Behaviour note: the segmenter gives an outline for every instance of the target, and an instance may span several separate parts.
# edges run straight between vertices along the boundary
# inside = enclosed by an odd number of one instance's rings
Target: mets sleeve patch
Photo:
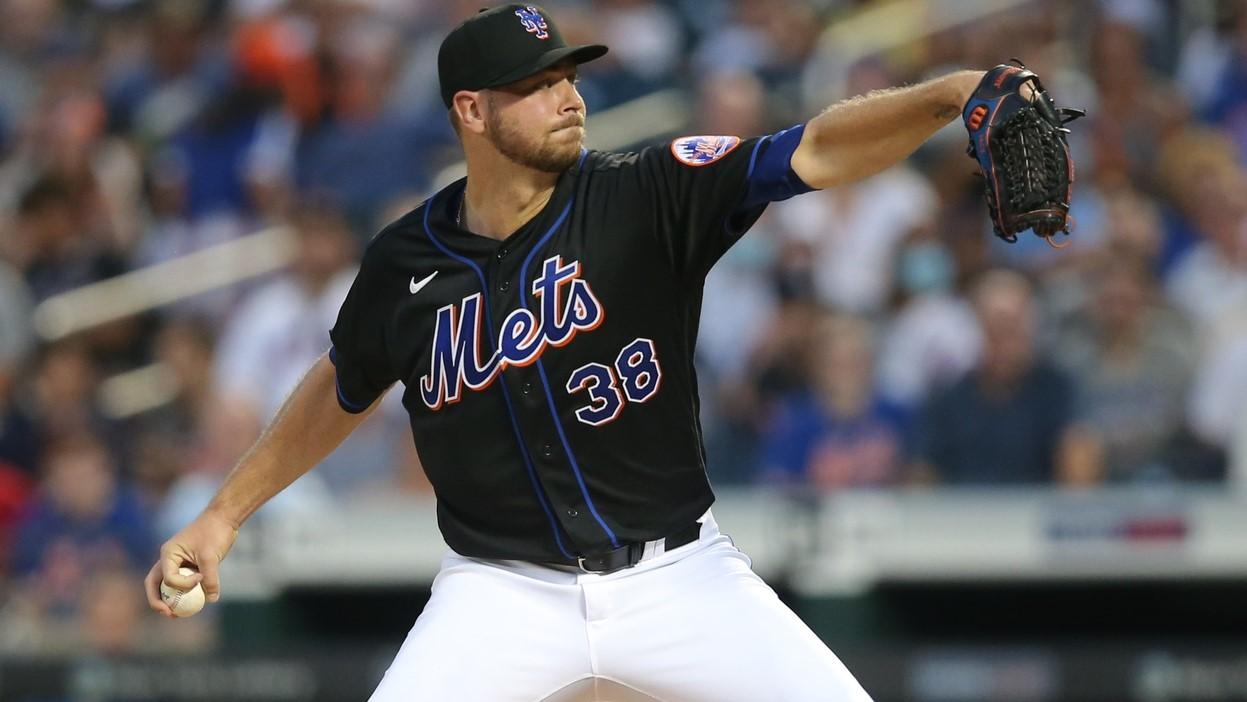
[[[674,157],[683,164],[694,167],[705,166],[718,160],[725,156],[733,150],[741,143],[741,138],[734,136],[710,136],[700,135],[682,137],[675,140],[671,143],[671,151]]]

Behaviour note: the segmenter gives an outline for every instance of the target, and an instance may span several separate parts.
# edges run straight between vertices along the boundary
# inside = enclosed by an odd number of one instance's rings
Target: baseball
[[[182,590],[162,582],[160,588],[161,598],[169,606],[176,617],[189,617],[199,612],[205,604],[205,593],[198,582],[191,590]],[[179,569],[179,574],[183,576],[192,576],[196,571],[190,568],[183,567]]]

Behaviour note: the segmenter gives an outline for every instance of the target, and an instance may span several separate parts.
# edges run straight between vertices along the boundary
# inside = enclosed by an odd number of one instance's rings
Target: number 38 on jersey
[[[661,384],[661,372],[653,340],[638,338],[623,348],[611,366],[595,362],[589,363],[573,371],[566,384],[567,391],[572,394],[586,390],[591,403],[575,411],[578,420],[589,425],[598,426],[614,421],[624,409],[625,402],[644,403],[657,392]]]
[[[423,404],[435,411],[462,399],[464,386],[477,392],[488,387],[508,367],[526,366],[537,361],[548,346],[560,347],[568,344],[577,333],[595,330],[604,320],[605,310],[582,275],[578,260],[565,265],[560,255],[544,260],[540,276],[531,283],[537,311],[521,307],[506,315],[497,342],[487,338],[492,350],[483,354],[481,332],[486,313],[480,292],[466,297],[459,303],[438,309],[428,373],[421,377],[419,389]],[[639,337],[622,348],[611,364],[592,362],[573,370],[565,385],[568,393],[587,392],[588,404],[574,411],[579,421],[596,427],[617,419],[626,402],[645,403],[661,386],[661,373],[653,340]]]

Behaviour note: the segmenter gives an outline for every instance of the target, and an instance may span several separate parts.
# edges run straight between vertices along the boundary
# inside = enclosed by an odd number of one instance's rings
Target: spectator
[[[132,255],[135,263],[140,266],[157,265],[235,239],[248,233],[260,223],[240,212],[221,208],[209,214],[192,218],[187,204],[188,192],[186,156],[176,149],[168,148],[152,153],[147,164],[146,195],[147,209],[141,241]],[[179,301],[172,306],[173,314],[200,316],[222,323],[237,302],[239,290],[219,289]]]
[[[147,518],[134,495],[121,481],[117,466],[102,443],[92,436],[80,436],[59,441],[47,453],[38,492],[29,510],[17,526],[18,538],[12,554],[13,573],[33,580],[47,607],[72,609],[78,600],[78,587],[85,574],[118,567],[137,572],[155,547]]]
[[[116,258],[100,248],[99,242],[92,240],[84,231],[85,226],[76,192],[70,183],[54,176],[44,176],[34,182],[22,195],[17,207],[15,257],[35,300],[40,301],[54,294],[66,291],[121,272],[122,266]]]
[[[1194,320],[1201,332],[1208,333],[1223,317],[1247,306],[1247,173],[1238,165],[1228,165],[1205,171],[1196,184],[1194,195],[1200,199],[1194,205],[1194,220],[1203,239],[1174,268],[1167,283],[1168,293],[1175,305]]]
[[[711,134],[754,135],[765,133],[774,116],[768,112],[767,95],[763,83],[751,73],[723,71],[709,76],[699,87],[697,124],[699,132]]]
[[[601,39],[617,56],[617,60],[630,72],[658,83],[665,82],[677,66],[682,39],[679,25],[673,11],[662,3],[651,0],[594,0],[595,14],[604,33]]]
[[[255,436],[277,411],[306,368],[331,346],[328,333],[354,276],[354,241],[342,212],[327,200],[307,199],[296,207],[290,224],[296,252],[289,271],[256,291],[243,302],[221,336],[213,379],[225,415],[237,418],[245,433]],[[384,488],[393,479],[399,439],[407,443],[405,415],[390,408],[377,413],[334,453],[315,475],[327,482],[335,492]]]
[[[706,9],[707,2],[687,3],[685,9],[693,11],[689,22],[694,31],[700,33],[699,42],[690,58],[692,66],[699,76],[721,71],[743,71],[757,74],[770,89],[775,101],[788,107],[792,113],[817,108],[809,105],[801,106],[802,73],[817,43],[820,25],[815,10],[806,3],[792,0],[730,0],[729,15],[717,20],[706,21],[706,17],[714,15],[715,9]],[[825,105],[827,101],[819,99],[819,105]]]
[[[605,43],[612,49],[598,61],[583,66],[580,75],[582,95],[590,115],[594,113],[646,95],[669,85],[682,49],[683,38],[673,12],[662,3],[651,0],[593,0],[578,7],[560,8],[560,27],[568,43],[577,44]]]
[[[903,454],[903,423],[900,411],[884,402],[875,388],[873,330],[864,319],[828,315],[820,320],[805,354],[814,388],[789,395],[782,401],[764,435],[761,478],[764,482],[808,485],[823,490],[895,484],[899,480]]]
[[[216,398],[212,385],[213,349],[214,338],[206,325],[196,321],[174,319],[157,334],[155,345],[157,365],[170,389],[169,401],[134,418],[128,427],[128,432],[135,437],[132,455],[135,483],[147,499],[157,502],[162,499],[171,486],[188,468],[188,447],[193,446]]]
[[[919,480],[961,485],[1047,484],[1059,481],[1086,482],[1089,477],[1076,473],[1072,459],[1064,455],[1071,441],[1070,426],[1073,388],[1067,376],[1037,355],[1037,313],[1032,286],[1021,274],[997,269],[984,275],[973,292],[973,302],[985,341],[979,364],[951,387],[935,394],[924,407],[917,432],[914,477]]]
[[[1247,415],[1247,307],[1238,306],[1228,310],[1208,332],[1201,345],[1187,416],[1192,428],[1199,438],[1215,447],[1232,450],[1241,445],[1236,443],[1236,437],[1244,428],[1243,418]]]
[[[1225,22],[1228,29],[1229,41],[1219,70],[1214,73],[1217,77],[1216,88],[1210,95],[1206,116],[1209,122],[1222,128],[1238,143],[1240,160],[1247,161],[1247,4],[1239,0],[1227,2]]]
[[[373,16],[342,17],[340,23],[321,27],[330,34],[321,37],[321,49],[327,62],[324,109],[313,123],[305,125],[294,154],[295,182],[304,192],[334,191],[356,231],[366,229],[375,210],[396,197],[426,188],[434,172],[436,150],[452,137],[444,109],[426,109],[415,115],[397,111],[385,102],[395,78],[395,66],[400,37],[393,27]]]
[[[134,38],[139,48],[129,61],[120,62],[105,83],[110,119],[115,127],[157,144],[180,132],[214,96],[218,96],[229,80],[229,67],[208,40],[210,27],[205,2],[198,0],[157,0],[143,16],[143,32]]]
[[[1160,270],[1167,281],[1176,265],[1184,260],[1196,244],[1205,237],[1202,228],[1206,215],[1202,212],[1209,200],[1209,190],[1207,186],[1211,173],[1218,173],[1236,168],[1232,141],[1222,132],[1204,127],[1190,127],[1171,137],[1160,147],[1157,164],[1158,178],[1164,198],[1160,203],[1165,222],[1165,237],[1161,251]]]
[[[819,313],[814,300],[808,265],[808,250],[798,242],[789,241],[780,247],[772,274],[776,306],[767,319],[755,318],[759,328],[735,336],[746,343],[734,353],[721,353],[731,332],[717,339],[714,332],[723,329],[722,324],[710,325],[712,344],[699,359],[701,370],[709,370],[702,415],[705,426],[707,458],[716,484],[753,482],[757,472],[760,433],[772,410],[780,398],[807,385],[808,375],[803,356]],[[725,281],[723,274],[707,278],[707,291],[711,293]],[[734,317],[759,312],[749,305],[742,304],[729,313]],[[760,223],[773,221],[770,215],[764,215]],[[710,308],[717,308],[717,301],[710,301]]]
[[[1232,84],[1227,85],[1224,78],[1236,51],[1236,32],[1242,17],[1247,17],[1247,6],[1240,0],[1215,0],[1213,22],[1207,25],[1196,25],[1181,48],[1176,78],[1177,86],[1198,113],[1206,113],[1213,101],[1228,94]]]
[[[308,200],[293,209],[290,228],[295,255],[288,271],[255,291],[244,300],[222,333],[218,351],[215,383],[227,403],[239,403],[251,409],[261,422],[274,415],[288,392],[297,382],[304,360],[308,364],[328,348],[330,328],[353,277],[352,261],[354,246],[347,223],[338,209],[327,201]]]
[[[892,282],[892,265],[896,250],[912,229],[925,223],[934,214],[935,196],[924,176],[907,166],[899,166],[864,181],[775,204],[775,208],[785,229],[810,245],[814,251],[814,279],[821,302],[832,307],[862,314],[874,314],[883,310]]]
[[[1160,274],[1163,240],[1162,225],[1159,211],[1154,201],[1135,189],[1125,186],[1108,189],[1103,193],[1104,218],[1098,244],[1067,264],[1046,271],[1039,281],[1042,307],[1045,311],[1045,334],[1055,337],[1070,331],[1068,324],[1082,325],[1076,333],[1086,332],[1090,311],[1094,305],[1100,273],[1115,262],[1124,260],[1141,268],[1150,279]],[[1155,300],[1155,306],[1167,307],[1162,300]]]
[[[144,618],[143,601],[134,590],[132,573],[123,570],[106,570],[84,579],[82,592],[90,592],[90,597],[84,598],[80,617],[81,635],[85,640],[86,648],[104,656],[121,656],[137,652],[141,648]]]
[[[888,400],[910,410],[920,407],[932,390],[945,386],[960,377],[974,365],[982,343],[979,327],[968,304],[953,292],[957,271],[952,254],[943,243],[919,230],[900,250],[896,265],[897,290],[904,299],[887,324],[879,362],[880,390]]]
[[[1157,147],[1178,128],[1184,124],[1187,108],[1170,83],[1157,78],[1144,60],[1143,37],[1135,26],[1105,17],[1098,23],[1091,45],[1093,53],[1091,63],[1099,99],[1091,118],[1091,126],[1100,145],[1095,155],[1095,169],[1102,179],[1110,169],[1129,178],[1132,182],[1149,183]]]
[[[105,418],[96,401],[96,392],[98,384],[98,369],[85,344],[76,338],[53,344],[43,349],[37,361],[32,390],[36,436],[42,450],[48,443],[85,434],[109,436],[110,422]]]
[[[1161,217],[1157,205],[1151,198],[1132,188],[1123,187],[1106,192],[1105,197],[1106,254],[1111,257],[1123,257],[1139,263],[1149,272],[1156,273],[1160,271],[1163,240]]]
[[[181,466],[183,471],[169,488],[156,510],[155,519],[156,531],[160,534],[172,534],[206,507],[227,474],[259,435],[255,414],[239,403],[213,402],[203,420],[194,441],[187,447]],[[260,509],[256,516],[262,519],[281,514],[329,514],[333,506],[333,497],[320,470],[305,475],[280,495]],[[378,467],[359,464],[361,469]],[[334,455],[343,453],[340,448]]]
[[[33,484],[38,451],[34,422],[25,409],[16,401],[14,386],[23,358],[31,343],[29,316],[29,300],[23,281],[0,259],[0,576],[3,573],[16,519],[23,512]]]
[[[1154,280],[1142,262],[1128,258],[1114,258],[1095,274],[1095,288],[1089,312],[1078,326],[1066,334],[1056,347],[1067,370],[1076,383],[1073,419],[1085,428],[1093,463],[1088,469],[1115,483],[1174,477],[1163,454],[1183,424],[1185,396],[1190,380],[1194,350],[1187,341],[1190,332],[1183,319],[1157,304]]]
[[[33,421],[25,409],[16,402],[14,387],[22,362],[32,346],[30,298],[25,285],[13,269],[0,259],[0,467],[0,471],[19,471],[33,477],[38,449]],[[5,519],[0,515],[0,530]]]

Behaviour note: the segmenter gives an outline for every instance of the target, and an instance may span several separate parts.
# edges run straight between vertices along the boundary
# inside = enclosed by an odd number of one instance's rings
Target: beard
[[[583,143],[583,136],[573,142],[551,143],[550,139],[553,133],[536,136],[522,131],[513,124],[504,122],[498,118],[497,110],[491,108],[486,117],[487,135],[494,147],[502,154],[511,160],[523,166],[545,173],[561,173],[574,165],[579,158]]]

